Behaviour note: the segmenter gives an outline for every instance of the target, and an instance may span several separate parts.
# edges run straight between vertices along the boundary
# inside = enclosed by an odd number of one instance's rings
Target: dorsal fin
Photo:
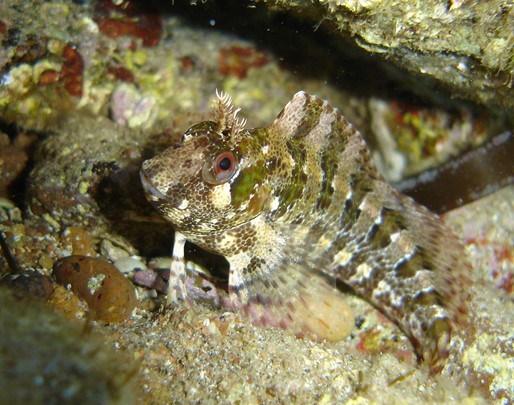
[[[328,104],[328,102],[317,97],[301,91],[296,93],[272,123],[271,127],[282,132],[286,138],[294,138],[313,137],[315,141],[320,141],[331,132],[334,122],[343,120],[350,125],[342,116],[339,111]]]

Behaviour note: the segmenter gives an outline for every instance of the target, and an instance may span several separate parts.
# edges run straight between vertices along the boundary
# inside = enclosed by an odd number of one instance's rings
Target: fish
[[[396,324],[409,339],[420,362],[427,362],[433,374],[441,371],[449,354],[451,336],[464,331],[469,323],[470,269],[463,246],[456,235],[438,216],[387,184],[376,168],[364,139],[355,127],[335,108],[319,97],[300,91],[292,98],[269,126],[246,129],[246,120],[239,118],[240,108],[236,108],[227,93],[217,93],[212,120],[195,124],[184,133],[180,143],[143,162],[140,177],[147,199],[175,229],[168,302],[175,303],[186,300],[184,246],[187,241],[224,257],[229,263],[229,295],[232,306],[256,325],[276,327],[288,330],[300,337],[337,339],[349,332],[339,332],[337,322],[348,323],[351,331],[353,319],[341,291],[343,286],[370,303]]]

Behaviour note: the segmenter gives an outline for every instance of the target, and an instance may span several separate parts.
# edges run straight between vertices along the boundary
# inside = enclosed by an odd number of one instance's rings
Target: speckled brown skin
[[[181,145],[144,162],[141,175],[148,198],[175,227],[180,237],[226,257],[230,265],[229,287],[234,305],[248,315],[254,323],[288,328],[297,334],[318,335],[309,317],[319,317],[322,324],[325,313],[316,304],[335,294],[335,280],[343,282],[393,320],[409,337],[419,357],[428,361],[435,373],[441,369],[448,354],[448,346],[452,331],[467,324],[468,267],[463,249],[452,231],[445,227],[439,218],[386,184],[376,170],[362,137],[338,111],[317,97],[299,91],[269,127],[245,130],[227,97],[219,97],[219,109],[215,121],[198,123],[186,132]],[[181,254],[175,254],[177,262],[182,260]]]

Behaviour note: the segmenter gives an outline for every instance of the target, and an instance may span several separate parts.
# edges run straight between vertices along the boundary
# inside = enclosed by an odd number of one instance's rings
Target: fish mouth
[[[163,200],[171,204],[175,205],[175,203],[170,197],[165,195],[154,186],[149,176],[145,173],[144,169],[140,169],[140,177],[143,188],[146,194],[151,201],[157,202]]]

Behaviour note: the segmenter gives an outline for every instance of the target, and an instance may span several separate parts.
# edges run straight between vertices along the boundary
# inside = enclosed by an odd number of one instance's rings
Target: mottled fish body
[[[229,286],[232,302],[256,324],[283,327],[298,335],[329,337],[334,315],[346,309],[335,288],[336,282],[344,283],[390,318],[408,335],[418,355],[438,371],[446,359],[452,331],[465,327],[467,321],[468,267],[463,248],[454,234],[437,216],[389,186],[377,172],[361,135],[336,109],[317,97],[299,91],[268,128],[245,129],[227,95],[218,97],[218,107],[215,119],[194,125],[183,136],[182,143],[143,163],[141,177],[148,199],[176,228],[172,285],[169,295],[172,299],[185,298],[183,255],[183,243],[187,240],[225,257],[230,265]]]

